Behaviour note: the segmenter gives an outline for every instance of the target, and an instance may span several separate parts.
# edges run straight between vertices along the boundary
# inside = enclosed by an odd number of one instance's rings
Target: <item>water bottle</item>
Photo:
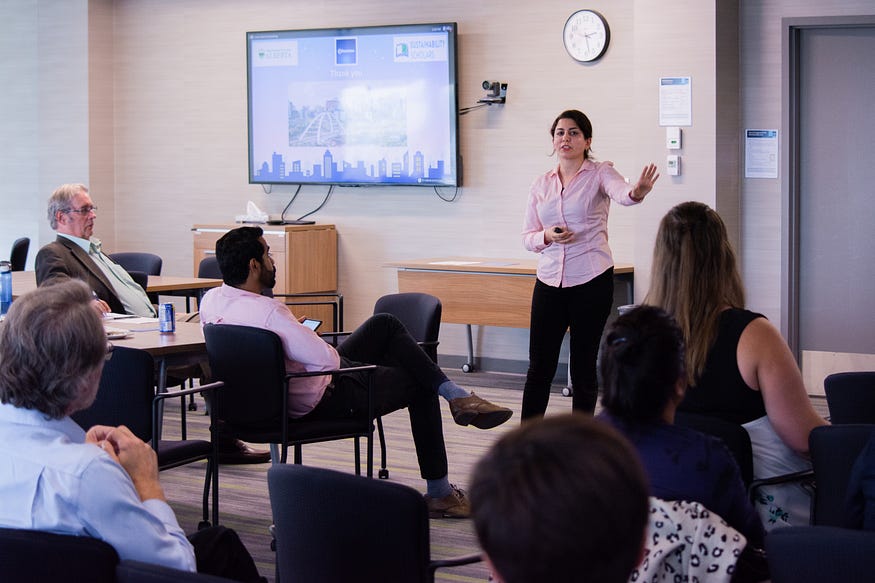
[[[6,261],[2,261],[0,264],[0,316],[5,316],[12,302],[12,271],[10,262]]]

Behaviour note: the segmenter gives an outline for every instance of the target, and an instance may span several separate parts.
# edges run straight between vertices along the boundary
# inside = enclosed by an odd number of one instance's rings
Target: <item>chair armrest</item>
[[[482,554],[478,553],[479,554],[474,554],[444,559],[429,560],[428,569],[431,579],[433,580],[435,571],[440,568],[443,568],[459,566],[481,562],[483,559]]]
[[[316,371],[308,372],[306,371],[290,373],[286,373],[286,380],[293,378],[300,378],[316,376],[321,376],[337,374],[348,374],[358,372],[372,371],[376,369],[377,365],[361,365],[363,366],[350,367],[320,371]],[[175,397],[181,393],[175,392],[173,394]]]
[[[297,292],[299,293],[278,294],[274,294],[273,297],[280,298],[295,298],[302,297],[300,298],[315,297],[324,297],[331,296],[336,298],[339,300],[343,298],[342,294],[338,292]]]
[[[779,484],[799,482],[802,487],[811,487],[814,483],[814,471],[810,469],[776,476],[768,478],[753,480],[748,487],[748,496],[751,501],[755,501],[756,492],[760,487]]]
[[[336,374],[340,375],[358,372],[366,372],[371,373],[378,367],[375,365],[364,365],[360,366],[340,368],[323,371],[304,372],[286,373],[285,377],[286,383],[293,378],[303,378],[317,376],[333,375]],[[367,410],[367,419],[370,423],[374,418],[374,407],[372,375],[368,375],[369,382],[367,388],[368,401]],[[289,419],[287,415],[282,415],[282,419],[281,426],[283,435],[287,435]],[[288,411],[288,389],[282,392],[282,411]]]
[[[301,293],[277,294],[273,294],[273,298],[293,299],[297,299],[333,297],[333,300],[318,300],[300,301],[294,302],[284,301],[285,304],[290,306],[307,305],[330,305],[332,309],[333,322],[335,331],[343,328],[343,297],[341,293],[337,292],[299,292]]]
[[[216,381],[211,383],[187,389],[177,391],[161,393],[156,394],[153,399],[152,412],[152,446],[157,454],[160,437],[157,433],[160,426],[159,417],[162,408],[158,405],[165,399],[183,397],[194,393],[215,394],[216,390],[224,386],[224,381]],[[210,435],[215,449],[216,443],[214,438],[216,425],[214,415],[216,399],[213,395],[212,406],[208,407],[210,419]]]

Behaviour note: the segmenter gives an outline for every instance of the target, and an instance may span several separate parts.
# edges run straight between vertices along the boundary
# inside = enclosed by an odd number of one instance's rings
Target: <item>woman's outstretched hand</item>
[[[651,190],[660,175],[655,164],[652,163],[646,166],[645,166],[638,180],[634,186],[630,194],[631,198],[636,202],[642,201]]]

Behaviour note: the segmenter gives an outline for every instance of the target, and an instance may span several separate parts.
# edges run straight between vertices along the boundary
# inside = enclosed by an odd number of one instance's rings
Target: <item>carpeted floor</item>
[[[220,467],[220,522],[237,531],[255,559],[261,574],[274,581],[274,554],[270,549],[270,536],[268,530],[271,520],[266,477],[269,464],[252,465],[224,465]],[[464,489],[473,465],[498,436],[518,425],[523,378],[515,375],[447,371],[448,375],[463,386],[470,388],[485,398],[514,410],[514,417],[503,426],[487,431],[454,425],[447,404],[442,400],[445,438],[450,466],[450,480]],[[424,493],[425,485],[419,475],[406,410],[383,417],[388,446],[389,481],[404,483]],[[197,463],[163,472],[161,478],[171,505],[177,514],[183,528],[188,532],[195,530],[201,514],[200,500],[205,464]],[[430,521],[432,558],[443,558],[473,553],[479,550],[470,520],[439,519]],[[352,440],[337,442],[305,446],[303,452],[304,464],[354,472]],[[481,563],[438,571],[437,580],[462,582],[487,581],[489,571]],[[165,413],[165,439],[179,436],[179,401],[173,398],[168,403]],[[207,435],[207,423],[201,400],[198,412],[187,414],[189,431],[192,437]],[[549,413],[570,411],[570,399],[561,396],[558,392],[551,398]],[[375,440],[375,458],[380,457]]]
[[[270,548],[269,526],[271,522],[266,476],[269,464],[220,466],[220,522],[236,530],[254,557],[261,574],[274,581],[274,555]],[[468,374],[448,369],[447,374],[458,383],[473,390],[485,398],[514,410],[514,417],[503,426],[486,431],[455,425],[444,400],[442,406],[445,438],[450,466],[450,480],[464,489],[467,485],[472,466],[500,435],[518,425],[523,379],[518,375],[474,372]],[[201,514],[200,503],[205,464],[198,463],[162,472],[161,478],[171,505],[177,514],[183,528],[188,532],[195,530]],[[387,438],[390,479],[424,492],[424,482],[419,475],[406,411],[399,411],[383,418]],[[479,550],[470,520],[431,519],[431,553],[433,558],[443,558],[473,553]],[[354,471],[352,442],[348,440],[305,446],[303,452],[305,464],[350,472]],[[489,574],[483,563],[438,571],[437,581],[484,582]],[[179,437],[179,401],[171,399],[165,412],[165,438]],[[199,412],[187,414],[191,436],[207,436],[207,423],[201,400]],[[550,400],[548,415],[570,411],[570,399],[562,396],[557,385]],[[822,399],[814,399],[817,410],[826,415],[825,403]],[[375,440],[375,459],[380,455]]]

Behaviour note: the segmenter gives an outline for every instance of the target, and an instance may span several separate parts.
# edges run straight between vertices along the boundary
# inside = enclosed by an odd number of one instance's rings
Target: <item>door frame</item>
[[[782,183],[781,189],[782,201],[782,217],[781,288],[783,300],[781,311],[781,331],[797,361],[801,367],[801,356],[799,330],[800,259],[799,254],[801,240],[800,219],[801,162],[800,157],[800,83],[801,63],[800,52],[802,31],[808,29],[862,28],[875,27],[875,15],[789,17],[782,20],[782,125],[785,129],[785,137],[782,141],[781,152],[786,179]]]

